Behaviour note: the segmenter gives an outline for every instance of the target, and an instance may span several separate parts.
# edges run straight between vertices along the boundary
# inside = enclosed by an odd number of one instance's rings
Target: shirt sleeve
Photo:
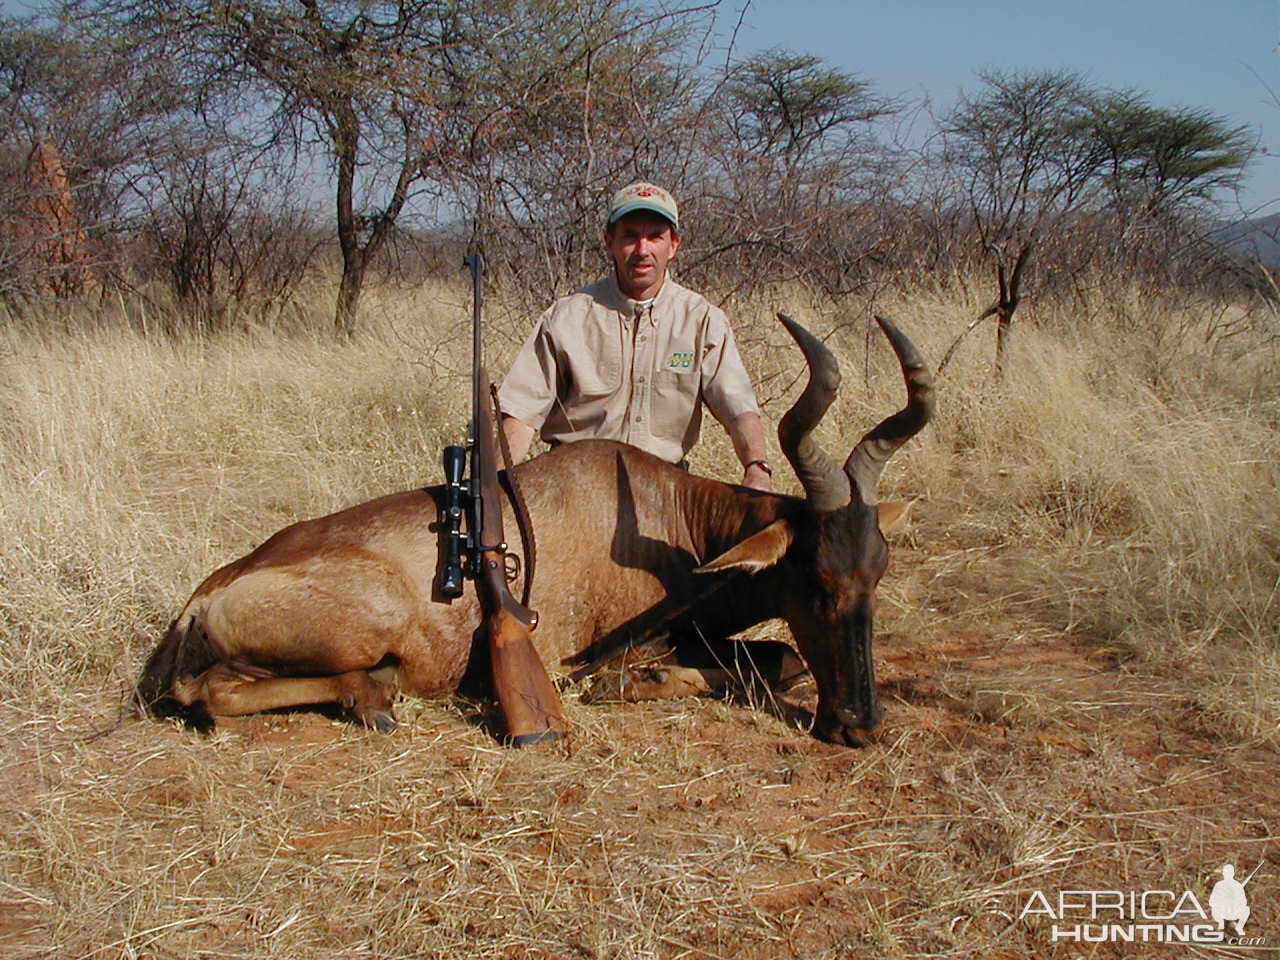
[[[707,323],[707,335],[703,345],[702,370],[702,394],[704,402],[718,421],[726,426],[743,413],[760,413],[754,389],[740,354],[731,328],[725,315],[715,307],[711,307]]]
[[[502,413],[516,418],[537,431],[541,429],[551,409],[556,396],[558,371],[557,355],[549,328],[552,312],[548,311],[541,318],[517,355],[499,389],[499,405]]]

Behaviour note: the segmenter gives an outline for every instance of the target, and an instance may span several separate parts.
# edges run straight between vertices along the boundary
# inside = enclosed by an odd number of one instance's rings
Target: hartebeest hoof
[[[859,748],[865,746],[865,735],[874,729],[881,717],[878,705],[872,709],[867,717],[863,718],[846,709],[841,709],[827,715],[820,711],[813,725],[812,732],[815,737],[829,743],[843,746]]]
[[[854,748],[860,748],[865,746],[864,740],[859,738],[852,728],[839,725],[827,728],[821,727],[815,724],[812,730],[813,735],[822,741],[836,745]]]
[[[540,732],[526,734],[513,737],[509,740],[510,745],[517,748],[537,745],[561,739],[564,734],[553,730],[548,730]]]
[[[377,711],[358,716],[361,722],[380,733],[387,734],[393,733],[397,727],[397,722],[391,712],[381,711]]]
[[[394,689],[390,686],[375,680],[366,671],[353,671],[336,677],[341,691],[339,703],[348,710],[365,726],[383,733],[393,733],[397,725],[392,712]]]

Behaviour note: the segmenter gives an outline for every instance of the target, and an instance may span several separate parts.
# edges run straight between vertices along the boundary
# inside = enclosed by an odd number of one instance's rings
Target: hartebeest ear
[[[905,526],[911,508],[915,500],[883,502],[877,505],[878,524],[882,534],[888,536]]]
[[[700,567],[695,568],[694,573],[707,573],[731,570],[742,570],[753,573],[774,565],[784,556],[794,540],[795,531],[787,520],[777,520]]]

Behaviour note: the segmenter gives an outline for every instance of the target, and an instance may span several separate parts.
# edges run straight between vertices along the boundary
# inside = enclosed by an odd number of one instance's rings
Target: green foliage
[[[872,83],[828,66],[817,56],[776,49],[745,59],[732,74],[726,86],[728,124],[742,150],[750,154],[783,154],[795,163],[821,147],[824,140],[836,134],[847,137],[854,124],[863,124],[894,112],[897,105],[876,95]]]
[[[942,126],[949,139],[947,158],[961,173],[973,211],[991,242],[1014,236],[1035,238],[1057,216],[1112,207],[1112,212],[1136,208],[1150,217],[1184,214],[1192,201],[1212,199],[1216,191],[1238,185],[1253,150],[1249,132],[1204,109],[1188,107],[1157,108],[1141,93],[1097,90],[1080,76],[1069,72],[981,73],[983,88],[976,94],[965,94]]]
[[[1202,108],[1186,107],[1163,108],[1152,105],[1146,95],[1131,91],[1098,93],[1091,98],[1085,130],[1098,152],[1099,175],[1105,182],[1117,211],[1135,209],[1151,217],[1171,212],[1194,201],[1212,201],[1215,191],[1237,187],[1254,150],[1254,138],[1247,127],[1231,126],[1226,119]]]
[[[985,244],[1004,243],[1011,239],[1034,240],[1048,219],[1071,209],[1080,200],[1090,180],[1094,162],[1087,132],[1088,89],[1080,76],[1069,73],[1002,74],[993,72],[980,74],[985,88],[979,95],[964,94],[942,128],[948,139],[947,159],[958,172]]]
[[[898,112],[900,105],[879,95],[870,81],[827,65],[820,57],[774,48],[731,66],[721,87],[709,96],[714,122],[700,144],[706,156],[699,189],[707,198],[697,216],[712,243],[685,256],[685,267],[700,267],[700,280],[754,287],[775,281],[781,276],[803,277],[832,293],[847,290],[856,279],[861,261],[880,240],[857,212],[884,201],[886,154],[875,136],[875,122]]]

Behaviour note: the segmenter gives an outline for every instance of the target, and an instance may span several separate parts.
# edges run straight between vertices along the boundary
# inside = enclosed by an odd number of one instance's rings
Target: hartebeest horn
[[[833,510],[848,504],[851,495],[849,481],[834,461],[810,435],[834,400],[841,380],[839,368],[834,356],[824,343],[785,314],[779,313],[778,317],[802,350],[809,369],[809,380],[801,395],[779,423],[778,435],[781,448],[797,475],[810,502],[819,511]]]
[[[876,320],[888,338],[900,362],[909,396],[905,407],[884,420],[864,436],[850,454],[844,466],[854,496],[866,505],[876,504],[878,480],[885,464],[896,450],[928,424],[933,412],[933,375],[913,344],[892,322],[881,316],[876,316]]]

